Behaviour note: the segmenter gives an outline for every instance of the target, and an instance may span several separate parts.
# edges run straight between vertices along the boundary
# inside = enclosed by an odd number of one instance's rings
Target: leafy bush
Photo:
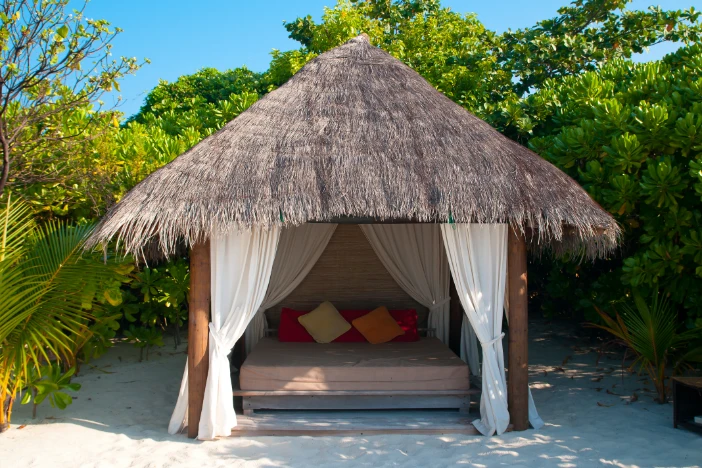
[[[187,319],[188,315],[189,281],[189,265],[186,259],[176,259],[157,268],[145,267],[134,275],[130,287],[136,295],[128,294],[130,301],[125,303],[123,307],[125,319],[129,322],[133,323],[138,321],[143,327],[159,330],[159,336],[162,331],[172,328],[175,347],[180,344],[180,330]],[[160,341],[154,339],[154,343]]]
[[[154,346],[164,346],[162,335],[158,329],[151,327],[136,327],[132,324],[128,330],[124,331],[124,335],[130,343],[134,343],[135,346],[140,349],[140,361],[144,360],[144,350],[146,350],[146,360],[148,360],[150,349]]]
[[[684,48],[660,61],[636,64],[620,60],[609,63],[598,71],[545,83],[543,89],[515,104],[505,105],[506,124],[529,141],[530,147],[566,172],[585,188],[595,200],[616,217],[625,232],[621,251],[610,259],[593,265],[567,266],[559,262],[553,264],[547,281],[551,286],[543,291],[549,296],[546,302],[547,311],[561,309],[573,303],[572,296],[580,299],[574,306],[587,316],[593,305],[603,308],[622,297],[632,288],[639,288],[648,293],[658,288],[669,291],[673,305],[684,310],[688,327],[702,326],[702,171],[702,46],[696,45]]]

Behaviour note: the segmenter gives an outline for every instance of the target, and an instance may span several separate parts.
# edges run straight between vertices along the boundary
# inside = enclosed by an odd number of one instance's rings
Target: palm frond
[[[90,311],[85,309],[82,291],[97,283],[109,280],[113,274],[113,270],[89,254],[82,255],[82,243],[93,227],[87,225],[74,227],[58,221],[37,229],[25,240],[24,257],[0,283],[0,341],[3,345],[3,360],[24,368],[30,363],[35,367],[51,358],[70,359],[77,339],[84,340],[89,331],[88,324],[92,316]]]
[[[666,369],[671,366],[674,373],[690,362],[702,362],[702,346],[690,346],[697,340],[702,341],[702,333],[701,329],[680,331],[675,310],[670,304],[666,296],[655,290],[649,303],[637,290],[633,290],[633,305],[623,304],[621,314],[615,312],[616,320],[600,309],[596,309],[604,324],[590,324],[604,330],[621,340],[629,348],[634,352],[636,358],[632,366],[646,371],[657,389],[659,402],[663,403],[667,400],[665,382],[667,378]]]
[[[28,204],[20,200],[13,201],[9,192],[6,201],[0,203],[0,262],[5,261],[9,253],[18,251],[24,242],[28,234],[34,230],[35,224],[32,211]]]

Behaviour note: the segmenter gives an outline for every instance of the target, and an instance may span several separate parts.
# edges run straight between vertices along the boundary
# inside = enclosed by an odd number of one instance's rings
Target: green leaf
[[[55,392],[53,395],[56,406],[57,407],[62,410],[72,403],[72,397],[66,393],[60,392]]]
[[[114,288],[105,289],[104,294],[105,299],[109,302],[109,304],[113,306],[117,306],[121,304],[123,300],[121,289],[112,287]]]
[[[61,39],[65,39],[67,36],[69,32],[69,29],[67,25],[63,25],[57,30],[57,34]]]

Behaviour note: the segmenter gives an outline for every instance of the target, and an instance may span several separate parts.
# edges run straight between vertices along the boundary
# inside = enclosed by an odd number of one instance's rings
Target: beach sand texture
[[[702,465],[702,439],[700,435],[672,428],[672,404],[659,405],[653,401],[652,386],[644,377],[621,372],[621,356],[612,355],[599,358],[592,343],[580,337],[582,329],[535,320],[530,327],[530,384],[539,411],[547,426],[540,430],[505,434],[499,437],[402,435],[341,437],[274,437],[230,438],[209,442],[193,441],[182,435],[170,436],[166,429],[175,401],[185,361],[184,347],[177,350],[168,345],[152,352],[150,361],[138,362],[138,351],[127,344],[118,344],[100,359],[84,367],[76,381],[83,384],[72,405],[63,412],[45,404],[39,407],[37,419],[31,420],[31,406],[16,404],[12,428],[0,437],[0,468],[43,467],[159,467],[201,466],[214,467],[400,466],[413,467],[467,466],[486,467],[498,466],[551,467],[600,466],[633,467]],[[637,401],[629,401],[635,392]]]

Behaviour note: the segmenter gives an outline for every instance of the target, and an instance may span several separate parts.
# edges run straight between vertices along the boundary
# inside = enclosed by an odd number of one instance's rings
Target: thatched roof
[[[218,131],[143,180],[107,213],[90,240],[91,246],[118,237],[126,251],[139,254],[146,245],[156,242],[163,253],[172,253],[179,241],[189,244],[209,236],[212,231],[280,223],[296,225],[310,221],[331,221],[342,217],[427,222],[505,222],[537,229],[539,242],[561,251],[584,251],[590,256],[597,256],[615,247],[620,230],[612,217],[599,207],[575,181],[528,149],[507,138],[433,88],[425,79],[391,55],[371,45],[364,34],[310,61],[284,85],[264,97]]]

